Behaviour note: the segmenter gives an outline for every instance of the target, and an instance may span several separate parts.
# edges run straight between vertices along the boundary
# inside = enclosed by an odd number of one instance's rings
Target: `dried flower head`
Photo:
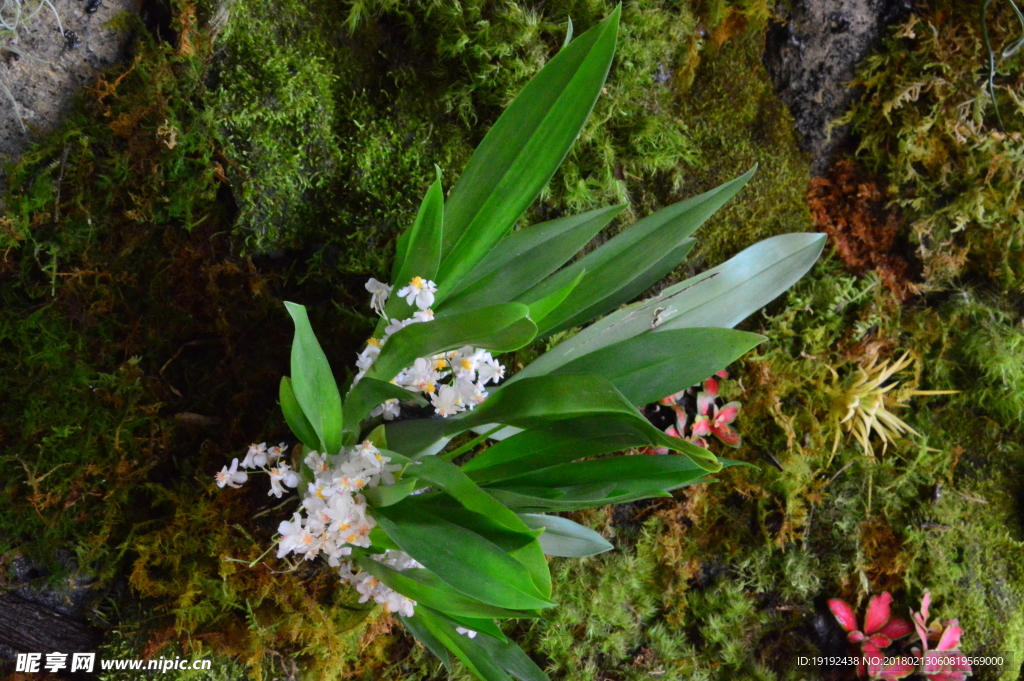
[[[882,441],[884,452],[889,443],[910,434],[920,434],[892,412],[895,408],[905,406],[911,397],[922,395],[950,394],[958,391],[917,390],[915,377],[909,386],[903,386],[894,376],[912,365],[914,361],[906,351],[898,360],[881,362],[876,357],[865,365],[858,365],[853,375],[844,380],[830,367],[834,382],[831,420],[835,427],[834,453],[838,448],[842,430],[852,433],[868,456],[875,454],[870,439],[872,432],[876,433]]]

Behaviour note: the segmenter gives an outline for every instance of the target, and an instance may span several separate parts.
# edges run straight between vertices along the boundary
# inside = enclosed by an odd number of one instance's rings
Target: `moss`
[[[960,277],[989,281],[1004,291],[1019,288],[1022,280],[1020,185],[1024,170],[1024,159],[1021,155],[1021,103],[1015,94],[1021,74],[1021,54],[997,61],[997,103],[991,101],[986,88],[988,55],[985,50],[978,18],[982,2],[938,2],[894,33],[877,56],[869,58],[857,78],[866,95],[846,118],[861,138],[857,156],[872,172],[888,177],[890,199],[903,210],[910,224],[909,232],[925,268],[924,278],[931,289],[947,288]],[[1007,3],[994,3],[988,18],[994,49],[1015,40],[1019,25]],[[1002,113],[1003,128],[996,117],[996,105]]]

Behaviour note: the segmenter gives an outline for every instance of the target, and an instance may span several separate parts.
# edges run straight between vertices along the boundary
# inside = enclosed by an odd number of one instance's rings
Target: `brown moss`
[[[867,176],[853,161],[843,160],[836,163],[826,176],[812,179],[807,195],[807,200],[815,226],[829,235],[829,242],[848,269],[858,275],[870,270],[877,271],[888,289],[902,301],[919,291],[919,286],[911,281],[912,269],[906,257],[902,255],[903,245],[899,235],[903,225],[899,213],[887,207],[886,197],[879,182]]]

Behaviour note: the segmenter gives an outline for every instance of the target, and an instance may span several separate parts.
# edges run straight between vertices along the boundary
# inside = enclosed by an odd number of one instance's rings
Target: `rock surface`
[[[771,24],[767,33],[763,61],[777,91],[792,113],[803,149],[813,156],[812,174],[823,175],[833,153],[843,144],[849,134],[842,128],[829,129],[829,125],[844,113],[856,96],[856,92],[848,86],[855,76],[857,64],[871,52],[890,25],[907,17],[913,9],[913,0],[795,0],[777,6],[778,20]]]
[[[123,57],[130,37],[129,31],[112,29],[110,21],[123,12],[138,13],[140,0],[52,0],[63,30],[73,32],[74,37],[62,35],[53,11],[47,6],[9,43],[20,55],[4,50],[0,65],[0,82],[10,93],[10,98],[0,87],[0,160],[17,159],[34,139],[54,129],[69,111],[75,94],[81,86],[92,83],[97,71],[107,68]]]

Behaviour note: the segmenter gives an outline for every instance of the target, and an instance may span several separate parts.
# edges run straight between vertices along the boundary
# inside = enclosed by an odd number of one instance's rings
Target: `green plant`
[[[590,556],[612,548],[598,533],[553,514],[666,495],[733,464],[685,440],[665,435],[636,410],[716,373],[764,339],[730,328],[793,285],[818,258],[825,238],[815,234],[782,235],[754,245],[722,265],[664,290],[659,296],[618,309],[672,271],[693,247],[692,233],[748,182],[754,170],[711,191],[655,212],[571,264],[565,265],[623,209],[619,205],[510,231],[555,172],[579,134],[605,82],[614,52],[619,11],[570,43],[531,80],[486,135],[446,200],[439,175],[427,192],[413,225],[398,240],[391,280],[409,283],[391,296],[392,286],[371,279],[367,286],[380,319],[344,398],[302,305],[287,303],[295,327],[290,376],[281,380],[280,402],[286,420],[304,450],[286,463],[284,447],[252,446],[241,467],[268,471],[274,496],[305,482],[302,512],[281,523],[278,555],[324,556],[361,594],[395,612],[416,638],[450,666],[452,654],[482,679],[544,679],[543,672],[503,633],[494,620],[537,617],[553,604],[546,556]],[[543,337],[562,340],[495,388],[505,369],[492,354],[514,352]],[[247,477],[235,460],[217,476],[220,487],[241,485]],[[622,457],[615,452],[658,446],[678,454]],[[446,452],[449,442],[471,431],[478,436]],[[572,336],[570,331],[605,314],[602,319]],[[475,451],[477,455],[459,467],[452,461]]]

